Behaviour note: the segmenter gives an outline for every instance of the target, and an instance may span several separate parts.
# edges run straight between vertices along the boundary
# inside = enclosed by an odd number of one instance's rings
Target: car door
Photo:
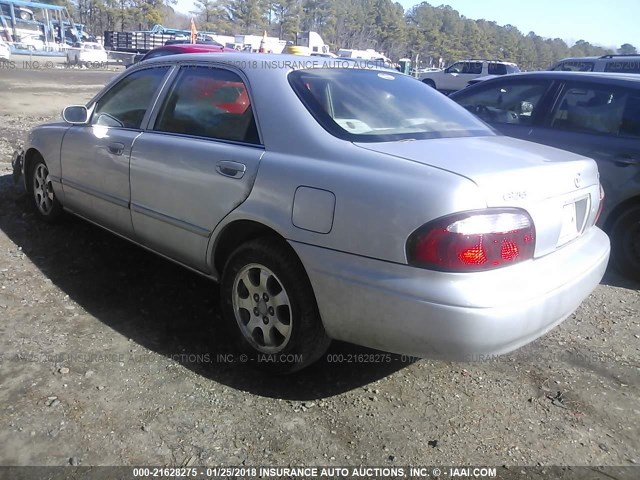
[[[540,121],[544,118],[549,105],[552,101],[553,81],[545,79],[535,79],[528,77],[512,77],[486,81],[473,87],[454,94],[450,97],[458,103],[504,134],[513,137],[529,140]]]
[[[141,133],[141,126],[169,68],[165,66],[135,71],[122,79],[106,92],[90,107],[92,111],[91,118],[87,125],[71,126],[63,138],[61,149],[61,172],[66,207],[118,233],[129,236],[132,232],[130,209],[129,162],[132,145]]]
[[[602,217],[604,221],[611,209],[626,199],[637,195],[640,189],[640,89],[626,88],[601,82],[568,81],[562,84],[562,88],[553,108],[545,120],[544,125],[534,131],[530,138],[534,141],[570,151],[592,158],[597,161],[601,180],[607,198]]]
[[[447,90],[454,91],[462,89],[466,87],[469,81],[482,75],[483,62],[459,62],[446,69],[446,83],[440,88],[443,90]]]
[[[206,253],[210,236],[216,225],[249,195],[264,150],[260,141],[246,83],[238,74],[230,70],[205,66],[182,66],[149,123],[149,127],[134,143],[131,158],[131,203],[133,224],[138,241],[149,247],[196,269],[207,272]]]

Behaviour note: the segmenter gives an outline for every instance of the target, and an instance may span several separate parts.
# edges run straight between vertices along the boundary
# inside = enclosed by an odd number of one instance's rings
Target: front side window
[[[552,126],[555,128],[593,133],[610,134],[617,135],[620,131],[629,95],[627,92],[614,87],[567,84],[558,103],[558,107],[554,114]]]
[[[503,82],[487,85],[479,91],[470,94],[458,96],[455,100],[469,111],[490,123],[502,123],[530,125],[533,119],[534,113],[549,85],[548,81],[522,81],[520,82]]]
[[[129,75],[120,81],[107,92],[97,103],[92,118],[92,124],[113,127],[139,129],[146,112],[155,96],[169,67],[155,68],[140,70]]]
[[[482,62],[457,62],[446,69],[446,73],[471,74],[482,74]]]
[[[464,69],[464,63],[462,62],[457,62],[448,67],[445,71],[445,73],[462,73]]]
[[[223,69],[200,66],[182,67],[174,84],[161,109],[155,125],[154,130],[158,131],[255,144],[260,143],[253,113],[245,84],[237,74]]]
[[[389,71],[362,69],[320,68],[290,72],[289,81],[298,96],[320,125],[336,137],[351,141],[374,142],[468,136],[494,135],[488,127],[444,96],[416,79]]]

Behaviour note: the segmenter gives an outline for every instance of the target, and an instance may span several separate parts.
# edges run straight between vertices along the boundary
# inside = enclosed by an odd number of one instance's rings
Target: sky
[[[525,34],[532,31],[543,37],[562,38],[570,44],[582,39],[596,45],[618,48],[622,43],[630,43],[640,49],[640,0],[459,0],[429,0],[430,4],[436,6],[443,4],[449,5],[467,18],[494,21],[501,25],[512,24]],[[192,0],[178,0],[176,10],[187,14],[195,9]],[[421,2],[415,0],[399,0],[405,10]]]

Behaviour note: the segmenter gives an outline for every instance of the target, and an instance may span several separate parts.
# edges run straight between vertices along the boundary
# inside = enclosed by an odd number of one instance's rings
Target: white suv
[[[640,74],[640,55],[613,55],[611,54],[598,57],[580,57],[566,58],[560,61],[549,69],[553,71],[575,71],[598,72],[604,72],[627,73]]]
[[[426,84],[443,92],[448,93],[465,88],[470,80],[487,75],[501,75],[520,72],[520,70],[515,63],[500,61],[494,61],[479,59],[471,59],[457,62],[451,65],[446,69],[434,72],[428,72],[420,74],[418,78]]]

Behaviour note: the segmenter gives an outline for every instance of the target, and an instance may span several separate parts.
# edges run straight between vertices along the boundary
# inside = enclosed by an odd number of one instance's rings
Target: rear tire
[[[635,205],[622,212],[615,221],[611,230],[612,254],[612,263],[621,274],[640,283],[640,205]]]
[[[32,207],[39,218],[49,223],[54,223],[58,221],[63,213],[63,209],[54,192],[48,168],[44,160],[40,154],[35,153],[30,169],[30,195]]]
[[[290,247],[282,240],[267,237],[250,241],[237,248],[230,256],[225,265],[221,285],[221,303],[224,322],[230,337],[244,354],[246,359],[260,369],[276,374],[286,374],[295,372],[313,363],[325,353],[330,343],[322,323],[311,284],[301,263]]]

